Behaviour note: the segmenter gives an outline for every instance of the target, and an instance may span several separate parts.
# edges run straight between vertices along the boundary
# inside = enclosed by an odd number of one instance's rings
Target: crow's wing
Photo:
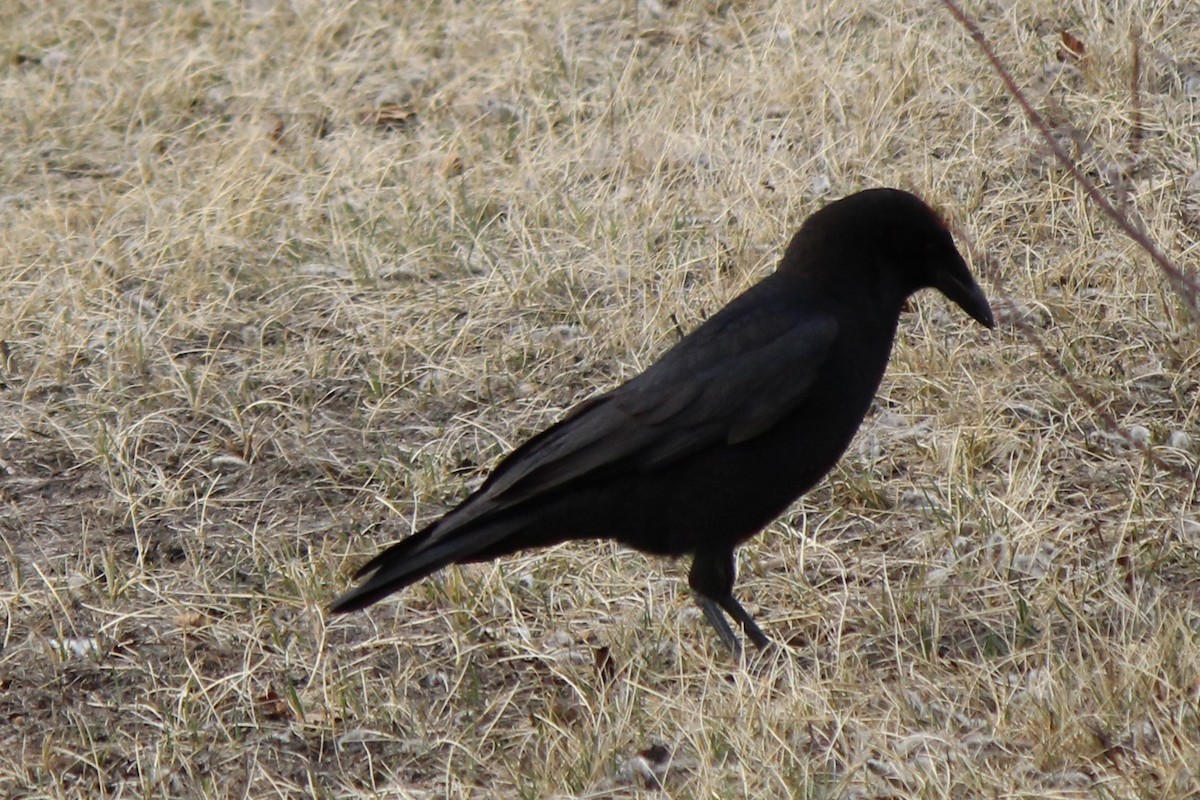
[[[456,529],[483,514],[505,510],[579,481],[594,480],[619,471],[646,471],[663,468],[705,449],[738,444],[765,433],[802,402],[819,373],[838,331],[833,316],[772,305],[712,319],[644,372],[615,390],[577,405],[564,419],[525,443],[501,462],[477,492],[444,519],[438,528]]]
[[[534,506],[541,497],[616,474],[669,468],[682,459],[710,448],[732,446],[765,434],[803,402],[819,375],[839,329],[833,316],[775,295],[769,280],[763,281],[680,342],[646,371],[609,393],[579,404],[561,421],[532,438],[503,460],[479,489],[439,521],[387,549],[359,569],[358,576],[374,573],[368,581],[334,601],[336,610],[358,609],[448,563],[471,556],[518,532],[525,523],[521,511]]]

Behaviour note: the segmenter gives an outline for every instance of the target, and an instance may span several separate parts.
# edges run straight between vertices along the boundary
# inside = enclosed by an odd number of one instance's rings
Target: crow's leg
[[[740,653],[740,647],[736,637],[724,617],[722,611],[739,624],[744,632],[760,650],[769,646],[770,641],[750,615],[733,596],[732,591],[735,575],[733,550],[715,552],[701,552],[696,554],[689,575],[689,584],[696,594],[696,599],[707,620],[716,630],[720,638],[736,655]]]
[[[694,596],[697,604],[703,612],[706,619],[716,631],[721,641],[726,645],[736,658],[740,658],[742,651],[741,643],[727,621],[721,607],[714,601],[696,592]]]
[[[745,633],[759,650],[767,649],[771,644],[770,640],[756,623],[753,618],[736,599],[731,593],[718,601],[722,609],[740,624]]]

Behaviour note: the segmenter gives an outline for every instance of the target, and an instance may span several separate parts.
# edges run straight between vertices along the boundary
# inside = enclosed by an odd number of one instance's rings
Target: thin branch
[[[1002,81],[1011,96],[1016,100],[1064,169],[1068,171],[1089,197],[1121,230],[1144,250],[1164,273],[1173,287],[1182,297],[1193,316],[1200,320],[1200,282],[1175,265],[1128,217],[1117,209],[1082,171],[1054,136],[1046,120],[1032,105],[998,57],[977,23],[962,10],[955,0],[940,0],[944,6],[967,31]]]
[[[1130,147],[1131,155],[1134,161],[1140,156],[1141,145],[1144,134],[1143,118],[1140,93],[1141,73],[1141,35],[1140,30],[1136,25],[1131,33],[1132,47],[1132,58],[1130,86],[1133,117],[1130,134]]]
[[[1197,477],[1193,470],[1187,466],[1168,462],[1155,452],[1150,444],[1135,438],[1121,426],[1116,418],[1092,392],[1072,374],[1055,351],[1047,344],[1034,327],[1027,322],[1017,313],[1013,313],[1009,320],[1025,339],[1033,343],[1043,360],[1050,368],[1092,412],[1097,415],[1109,431],[1123,439],[1131,449],[1138,451],[1158,467],[1188,481],[1195,481]],[[999,270],[990,264],[990,259],[976,248],[973,239],[956,226],[952,226],[952,231],[956,239],[965,246],[973,262],[988,265],[987,273],[991,274],[996,297],[1007,302],[1011,309],[1018,306],[1004,290],[999,279]]]

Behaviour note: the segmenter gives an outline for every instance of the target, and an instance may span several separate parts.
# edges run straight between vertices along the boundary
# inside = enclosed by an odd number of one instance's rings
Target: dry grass
[[[657,787],[668,797],[1197,797],[1200,787],[1200,520],[1195,481],[1163,470],[1118,440],[1012,327],[1017,315],[1034,326],[1125,430],[1147,437],[1159,455],[1194,472],[1200,415],[1200,335],[1161,275],[1091,207],[1049,157],[960,28],[936,3],[650,2],[272,3],[81,3],[1,9],[0,464],[0,797],[620,797]],[[931,293],[906,317],[878,406],[836,473],[742,552],[741,596],[790,651],[733,664],[689,605],[681,566],[592,543],[439,574],[369,613],[330,620],[322,609],[364,555],[446,508],[504,452],[579,399],[625,379],[771,266],[797,222],[828,199],[881,183],[915,189],[938,205],[985,251],[1001,327],[989,335]],[[1195,266],[1200,237],[1199,14],[1190,0],[1102,3],[972,4],[1000,55],[1097,179],[1123,168],[1145,226],[1179,264]],[[1139,111],[1130,93],[1131,30],[1145,39]],[[1062,28],[1086,42],[1084,59],[1056,59]]]

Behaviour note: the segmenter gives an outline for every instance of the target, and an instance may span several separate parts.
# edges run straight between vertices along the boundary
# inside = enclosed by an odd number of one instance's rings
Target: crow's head
[[[827,205],[807,219],[789,247],[780,269],[806,274],[817,273],[825,281],[860,296],[876,298],[881,304],[899,306],[912,293],[924,288],[936,288],[986,328],[994,328],[994,319],[988,302],[957,249],[948,228],[936,212],[915,195],[897,189],[881,188],[862,191]]]

